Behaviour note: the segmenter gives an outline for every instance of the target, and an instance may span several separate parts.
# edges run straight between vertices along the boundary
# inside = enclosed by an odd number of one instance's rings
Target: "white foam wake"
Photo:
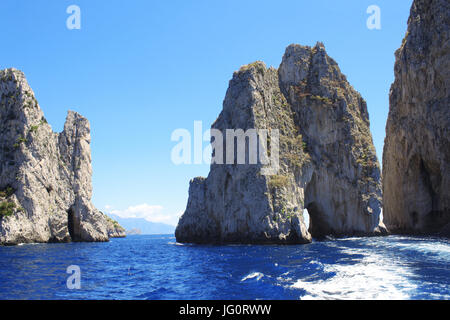
[[[345,249],[344,251],[349,254],[353,254],[364,255],[358,263],[346,265],[338,264],[324,266],[324,272],[336,274],[329,279],[312,281],[298,280],[290,287],[304,290],[308,293],[301,299],[397,299],[406,299],[410,296],[407,292],[411,292],[418,287],[407,278],[411,276],[411,272],[408,268],[377,254],[368,254],[361,249]]]
[[[242,279],[241,278],[241,282],[243,282],[247,280],[256,278],[257,282],[258,281],[265,276],[263,275],[265,274],[263,274],[259,272],[254,272],[246,276]]]

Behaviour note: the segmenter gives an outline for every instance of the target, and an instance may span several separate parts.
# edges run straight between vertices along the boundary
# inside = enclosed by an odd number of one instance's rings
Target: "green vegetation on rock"
[[[310,96],[311,99],[320,101],[327,104],[332,104],[333,102],[332,100],[326,97],[319,96],[313,95]]]
[[[261,61],[255,61],[255,62],[242,66],[239,70],[239,72],[244,72],[253,68],[255,68],[256,69],[258,73],[264,74],[264,72],[266,69],[265,63]]]
[[[11,196],[13,193],[14,195],[14,189],[10,187],[8,187],[4,190],[0,190],[0,198],[7,198]]]
[[[17,208],[15,203],[11,201],[4,201],[0,202],[0,218],[5,216],[9,216],[13,215],[16,209]]]
[[[268,184],[270,188],[280,188],[284,187],[288,185],[288,178],[287,176],[279,175],[272,175],[274,176],[270,176]]]

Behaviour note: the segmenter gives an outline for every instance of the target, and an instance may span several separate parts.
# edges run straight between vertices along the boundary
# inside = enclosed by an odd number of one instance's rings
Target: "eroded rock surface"
[[[412,6],[408,26],[408,30],[401,47],[396,53],[395,78],[390,94],[390,110],[387,123],[383,162],[384,206],[384,221],[391,232],[408,233],[439,234],[450,236],[450,100],[449,96],[450,80],[450,2],[446,0],[415,0]]]
[[[225,133],[225,129],[279,129],[280,169],[277,174],[269,176],[261,172],[266,167],[261,164],[231,164],[212,164],[208,178],[195,178],[190,184],[187,208],[180,220],[176,230],[177,241],[199,243],[308,243],[314,237],[353,235],[373,235],[386,231],[380,221],[381,201],[380,169],[371,137],[366,103],[347,81],[335,61],[328,56],[323,45],[319,43],[314,47],[292,45],[287,48],[279,69],[267,68],[261,61],[244,66],[232,76],[223,106],[223,110],[212,127]],[[303,214],[304,207],[308,209],[311,219],[309,231],[305,226]]]
[[[0,244],[11,245],[20,243],[41,242],[96,241],[107,241],[110,236],[116,233],[114,225],[109,224],[105,215],[98,211],[91,203],[92,190],[91,177],[90,126],[88,120],[75,112],[69,111],[62,133],[54,133],[45,118],[32,90],[29,86],[23,73],[15,69],[0,70]]]
[[[111,238],[125,238],[127,234],[126,230],[116,221],[112,219],[108,216],[106,216],[107,223],[107,227],[108,237]]]

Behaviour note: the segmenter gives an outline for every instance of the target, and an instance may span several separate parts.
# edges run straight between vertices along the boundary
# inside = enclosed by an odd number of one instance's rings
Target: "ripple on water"
[[[207,246],[178,244],[173,236],[135,236],[122,239],[114,239],[108,243],[41,244],[10,247],[0,247],[0,299],[450,299],[450,241],[440,239],[390,236],[382,238],[359,238],[341,239],[296,246]],[[69,290],[66,286],[68,265],[80,265],[82,286],[80,290]]]

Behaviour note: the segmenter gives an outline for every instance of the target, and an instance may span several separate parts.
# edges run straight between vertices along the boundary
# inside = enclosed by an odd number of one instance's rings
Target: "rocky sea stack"
[[[384,219],[389,230],[394,233],[435,234],[450,237],[450,98],[449,94],[450,84],[450,2],[446,0],[415,0],[412,6],[408,26],[408,30],[401,47],[396,53],[395,78],[390,94],[390,109],[387,124],[383,159]]]
[[[308,243],[314,237],[357,235],[374,235],[384,233],[385,229],[380,219],[382,196],[380,170],[369,127],[369,118],[366,103],[359,93],[350,85],[334,60],[328,56],[323,45],[319,43],[314,47],[291,45],[287,48],[279,69],[267,68],[261,61],[244,66],[232,76],[223,106],[223,110],[211,128],[224,132],[228,129],[258,129],[279,130],[279,171],[273,175],[264,175],[262,164],[212,164],[208,178],[195,178],[190,184],[188,205],[176,229],[177,242],[208,243]],[[304,222],[303,211],[306,207],[310,215],[310,227],[308,231]]]
[[[29,86],[23,73],[15,69],[0,70],[0,244],[7,245],[36,242],[108,241],[109,237],[125,236],[125,232],[119,225],[97,210],[91,203],[92,190],[91,179],[90,126],[88,120],[75,112],[69,111],[62,133],[54,133],[45,118],[32,90]]]

